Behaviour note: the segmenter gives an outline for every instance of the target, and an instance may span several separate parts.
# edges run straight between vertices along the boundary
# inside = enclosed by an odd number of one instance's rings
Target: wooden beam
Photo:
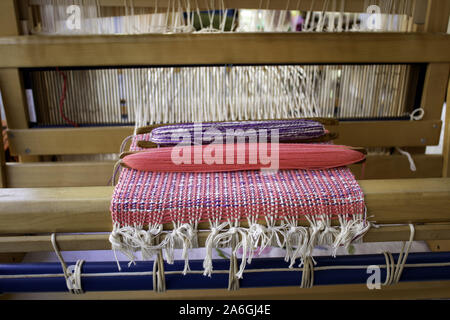
[[[13,68],[0,70],[0,88],[2,95],[6,118],[9,128],[20,129],[28,128],[28,120],[27,107],[21,74],[18,69]],[[4,1],[0,1],[0,36],[4,37],[9,36],[16,36],[20,35],[18,9],[14,0],[6,0]],[[0,60],[4,59],[2,58],[0,53]]]
[[[450,250],[450,240],[428,240],[430,241],[426,241],[429,247],[432,252],[449,252]]]
[[[0,67],[43,67],[66,66],[172,65],[223,64],[255,64],[326,63],[413,63],[450,62],[450,36],[441,34],[373,33],[237,33],[224,34],[217,34],[123,35],[77,36],[66,37],[58,36],[29,36],[0,38]]]
[[[0,253],[0,263],[18,263],[22,262],[23,258],[24,258],[26,253],[24,252],[18,253],[14,252],[10,252],[8,253]]]
[[[339,136],[333,141],[337,144],[366,147],[415,146],[437,145],[439,140],[441,121],[433,121],[361,121],[341,122],[336,126],[326,126],[326,128],[332,132],[337,132]]]
[[[0,190],[0,216],[4,213],[7,218],[3,220],[0,226],[0,233],[23,233],[68,232],[87,232],[110,231],[112,226],[109,210],[113,187],[69,187],[67,188],[24,188],[20,189],[10,188]],[[11,207],[16,206],[15,210]],[[25,222],[23,219],[29,219]]]
[[[6,176],[9,182],[8,186],[12,188],[54,187],[69,187],[106,186],[111,178],[115,161],[91,161],[89,162],[52,162],[30,163],[6,163]]]
[[[112,175],[114,165],[115,161],[90,161],[88,162],[52,162],[30,163],[6,163],[6,176],[8,183],[8,187],[15,188],[60,187],[106,186]],[[414,154],[413,157],[417,169],[414,173],[410,170],[409,163],[406,157],[402,155],[368,155],[364,170],[364,176],[361,175],[362,171],[362,164],[351,165],[350,168],[357,179],[388,179],[421,178],[433,178],[442,176],[443,157],[440,155],[434,155]]]
[[[60,250],[65,251],[96,250],[111,250],[111,245],[108,234],[57,234],[57,240]],[[33,235],[31,236],[0,236],[0,253],[13,253],[17,251],[28,252],[54,251],[50,239],[50,235]],[[385,226],[387,227],[373,228],[365,235],[363,241],[366,242],[407,241],[410,235],[410,228],[407,226]],[[415,241],[433,239],[433,241],[450,239],[450,224],[434,224],[430,225],[415,225]],[[199,247],[203,247],[210,232],[202,231],[198,233],[198,243]]]
[[[0,69],[0,90],[2,94],[3,103],[8,127],[12,129],[24,129],[29,127],[29,119],[28,110],[22,76],[21,72],[16,68],[8,68],[4,69]],[[0,36],[17,36],[20,34],[19,21],[19,11],[17,6],[17,1],[11,0],[6,0],[0,2]],[[19,159],[22,162],[29,162],[38,161],[39,157],[25,156],[20,156]]]
[[[6,175],[7,175],[6,171],[5,152],[4,144],[3,127],[3,122],[1,118],[1,113],[0,115],[0,188],[5,188],[7,185],[7,180]]]
[[[11,154],[16,155],[22,154],[27,155],[44,155],[85,154],[95,154],[118,153],[120,148],[121,143],[125,138],[133,133],[133,127],[93,127],[89,128],[68,128],[46,129],[12,130],[7,131],[10,143]]]
[[[450,64],[444,63],[432,63],[427,66],[427,68],[422,96],[421,105],[425,112],[424,117],[425,120],[436,120],[441,119],[442,110],[445,100],[450,72]]]
[[[111,231],[112,224],[109,209],[113,187],[68,187],[66,188],[16,188],[0,189],[0,234],[16,234],[57,232],[61,233],[82,232],[96,232]],[[364,192],[368,213],[372,220],[380,224],[399,223],[444,223],[450,221],[450,179],[435,178],[431,179],[371,180],[359,181]],[[208,224],[200,223],[199,229],[208,229]]]
[[[363,237],[363,242],[374,242],[397,241],[405,241],[409,240],[410,234],[410,230],[409,226],[383,226],[379,228],[374,228],[370,229],[368,233]],[[420,241],[423,240],[446,240],[450,235],[449,230],[450,224],[425,224],[421,225],[414,225],[415,233],[414,240]]]
[[[6,117],[7,126],[10,128],[21,129],[28,128],[28,114],[22,75],[18,69],[0,69],[0,88],[1,96]],[[21,34],[19,12],[16,0],[4,0],[0,2],[0,36],[17,36]],[[0,126],[0,139],[2,140],[0,143],[0,187],[3,188],[7,187],[6,171],[5,166],[5,152],[3,144],[3,134],[2,126]],[[7,259],[12,262],[19,262],[23,257],[25,253],[15,253],[8,256],[3,256],[2,259]],[[20,161],[31,160],[20,157]],[[0,118],[0,125],[2,123]]]
[[[439,155],[411,154],[417,169],[415,172],[411,171],[409,162],[406,156],[395,154],[397,155],[368,155],[363,172],[362,164],[350,165],[350,168],[357,179],[400,179],[423,178],[437,178],[442,176],[443,157]]]
[[[4,36],[9,36],[18,35],[19,33],[16,14],[16,9],[13,0],[8,0],[0,2],[0,34]],[[3,123],[0,115],[0,188],[6,187],[6,180],[5,157],[5,151],[3,141]],[[0,94],[2,89],[2,74],[0,71]],[[3,105],[5,98],[1,97]],[[4,73],[3,76],[4,79]]]
[[[436,33],[438,32],[445,33],[447,30],[449,21],[450,11],[450,2],[446,0],[428,0],[428,7],[426,19],[424,29],[425,32],[432,32]]]
[[[450,177],[450,81],[448,85],[447,96],[446,108],[445,123],[444,131],[443,152],[443,177],[447,177],[446,178]]]
[[[50,293],[17,293],[0,295],[0,299],[49,299],[53,300],[70,299],[78,300],[91,299],[106,299],[110,300],[119,299],[180,299],[184,300],[189,299],[195,300],[210,299],[237,300],[235,299],[256,300],[266,299],[277,300],[309,300],[307,299],[315,300],[319,299],[324,300],[337,300],[398,299],[437,299],[450,297],[450,281],[424,281],[422,282],[403,282],[390,286],[384,287],[380,290],[368,290],[367,284],[325,285],[306,289],[298,287],[243,288],[236,291],[231,291],[224,289],[190,290],[170,290],[162,293],[151,291],[120,291],[98,292],[88,292],[78,295],[64,292]]]
[[[67,128],[12,130],[7,131],[12,155],[47,155],[117,153],[124,138],[132,134],[133,127],[92,127],[90,128]],[[339,133],[339,137],[334,141],[338,144],[368,147],[391,146],[416,146],[437,145],[439,141],[441,124],[440,120],[432,121],[367,121],[341,122],[336,126],[325,126],[328,130]]]
[[[28,120],[27,104],[21,75],[19,69],[0,69],[0,88],[3,100],[8,128],[13,129],[24,129],[29,127]]]
[[[15,4],[15,0],[2,0],[0,3],[0,36],[16,36],[20,34],[18,12],[17,8]]]

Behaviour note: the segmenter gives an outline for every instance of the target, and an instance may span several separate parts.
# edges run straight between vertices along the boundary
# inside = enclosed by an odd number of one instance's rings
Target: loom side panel
[[[23,129],[28,128],[28,116],[25,96],[25,92],[23,88],[23,84],[20,72],[18,69],[0,69],[0,88],[2,92],[2,96],[5,109],[6,118],[9,128],[14,129]]]
[[[443,177],[448,178],[450,177],[450,81],[449,83],[447,93],[446,109],[445,124],[444,134],[443,151]]]
[[[428,0],[428,5],[425,24],[424,29],[425,32],[446,32],[448,27],[450,12],[450,1],[434,0]]]
[[[16,36],[20,34],[18,14],[18,11],[14,0],[2,0],[0,3],[0,36]]]
[[[424,119],[429,120],[434,120],[441,119],[441,115],[447,92],[447,86],[450,73],[450,64],[444,63],[432,63],[427,66],[427,68],[422,96],[421,107],[425,110]]]

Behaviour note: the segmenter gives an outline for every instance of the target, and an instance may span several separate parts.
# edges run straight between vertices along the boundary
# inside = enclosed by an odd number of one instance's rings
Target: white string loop
[[[396,150],[401,154],[407,157],[408,160],[410,164],[410,170],[414,172],[416,171],[416,166],[414,161],[410,153],[401,149],[402,148],[396,147]]]
[[[84,260],[77,260],[76,264],[68,266],[67,271],[69,275],[66,279],[66,283],[68,288],[71,293],[76,294],[82,294],[85,292],[82,290],[81,283],[81,269],[84,262]]]
[[[410,115],[410,120],[413,121],[417,121],[422,120],[425,114],[425,110],[422,108],[417,108],[411,112]]]
[[[313,287],[314,279],[314,269],[315,261],[311,258],[313,257],[307,256],[303,261],[302,278],[300,286],[302,288],[311,288]]]
[[[195,240],[196,234],[192,225],[187,223],[183,224],[176,225],[172,232],[167,235],[165,240],[167,240],[166,250],[167,256],[167,261],[170,265],[174,263],[174,248],[183,248],[182,254],[182,258],[185,260],[185,264],[183,272],[184,276],[190,269],[189,264],[188,250],[194,246],[192,244]]]
[[[165,278],[164,263],[162,252],[161,248],[157,254],[157,256],[153,263],[153,270],[152,274],[153,286],[153,290],[156,292],[165,292],[166,290]]]
[[[126,145],[128,141],[134,137],[134,135],[130,135],[126,137],[122,142],[120,148],[120,150],[119,154],[123,153]]]
[[[403,242],[402,250],[399,254],[398,259],[396,265],[393,256],[390,252],[383,252],[386,262],[386,271],[387,269],[386,279],[383,284],[384,286],[398,283],[399,282],[406,263],[407,258],[414,239],[415,233],[415,229],[413,224],[409,224],[410,230],[410,237],[407,243]]]
[[[82,289],[81,282],[81,270],[84,260],[78,260],[75,265],[67,266],[63,258],[56,241],[56,234],[52,233],[51,237],[51,241],[53,248],[62,267],[64,276],[66,280],[66,284],[68,289],[70,293],[75,294],[80,294],[84,293]]]

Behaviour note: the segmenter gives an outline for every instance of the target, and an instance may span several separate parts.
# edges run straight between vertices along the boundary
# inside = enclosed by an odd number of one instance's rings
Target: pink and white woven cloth
[[[200,222],[207,222],[209,234],[205,244],[207,254],[204,261],[204,275],[211,275],[212,269],[212,248],[234,245],[234,253],[239,249],[243,252],[242,261],[236,276],[242,277],[246,263],[250,263],[255,250],[268,246],[278,246],[286,249],[286,259],[293,266],[295,261],[310,256],[315,245],[347,246],[354,240],[362,236],[370,228],[366,218],[363,192],[347,166],[324,170],[280,170],[275,173],[256,171],[212,172],[203,173],[193,172],[145,172],[123,167],[112,197],[111,211],[114,228],[110,238],[114,250],[120,250],[134,262],[134,252],[141,251],[144,259],[152,256],[158,250],[163,249],[168,263],[173,263],[173,249],[182,248],[185,261],[185,271],[189,270],[188,257],[189,249],[197,246],[198,226]],[[140,150],[136,144],[138,140],[149,140],[149,133],[133,137],[130,151]],[[173,230],[163,231],[163,224],[173,224]]]

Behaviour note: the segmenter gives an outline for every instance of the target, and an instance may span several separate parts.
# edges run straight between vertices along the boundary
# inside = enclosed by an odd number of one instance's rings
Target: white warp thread
[[[238,251],[242,251],[242,258],[239,266],[234,269],[236,278],[241,280],[247,263],[251,263],[255,251],[268,246],[275,245],[286,249],[285,261],[290,262],[289,267],[293,268],[296,262],[300,259],[300,267],[304,264],[304,260],[312,255],[312,251],[316,245],[329,245],[334,248],[334,257],[338,247],[346,247],[363,236],[370,229],[370,223],[366,222],[366,214],[351,217],[344,216],[339,218],[340,226],[331,226],[331,219],[316,217],[306,217],[311,226],[299,226],[297,219],[285,219],[279,226],[275,226],[275,221],[267,221],[267,227],[259,224],[255,221],[249,219],[249,227],[240,227],[238,221],[229,221],[221,223],[210,221],[211,228],[205,243],[206,253],[203,263],[204,275],[211,276],[213,271],[212,258],[213,248],[231,247],[234,240],[235,244],[232,251],[232,256],[236,255]],[[122,227],[115,225],[110,237],[113,250],[122,252],[129,260],[131,265],[136,260],[134,252],[141,251],[144,259],[149,259],[161,249],[166,251],[166,261],[170,264],[174,264],[174,248],[183,248],[182,256],[185,261],[183,275],[189,272],[189,262],[188,253],[189,249],[196,247],[197,239],[197,226],[189,224],[174,224],[173,231],[163,232],[162,225],[156,226],[150,226],[148,231],[141,226],[129,227],[131,226]],[[161,235],[165,235],[164,240],[158,241]]]
[[[396,147],[396,150],[403,155],[405,155],[407,158],[410,164],[410,170],[414,172],[416,171],[416,168],[415,163],[410,153],[401,149],[402,148]]]
[[[82,290],[81,281],[81,270],[84,260],[77,260],[76,264],[74,265],[67,266],[63,258],[56,241],[56,234],[52,232],[51,238],[51,242],[55,252],[61,264],[66,282],[67,287],[70,293],[75,294],[81,294],[85,292]]]
[[[402,249],[398,257],[397,263],[396,265],[393,256],[390,252],[383,252],[386,262],[387,273],[385,282],[382,284],[385,286],[394,284],[398,283],[401,277],[404,267],[405,269],[406,262],[414,237],[415,233],[415,229],[413,224],[409,224],[410,230],[410,237],[407,243],[403,242]]]

